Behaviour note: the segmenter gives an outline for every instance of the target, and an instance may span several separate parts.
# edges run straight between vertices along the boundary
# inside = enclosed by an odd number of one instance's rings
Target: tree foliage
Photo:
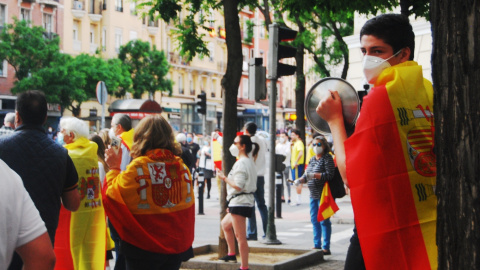
[[[0,59],[5,59],[15,70],[15,75],[18,80],[28,77],[32,73],[46,66],[58,56],[59,52],[59,39],[57,35],[52,38],[46,37],[44,28],[37,26],[30,27],[28,22],[14,18],[14,24],[6,24],[0,35]]]
[[[140,98],[145,91],[152,95],[157,91],[168,92],[171,96],[172,90],[172,81],[166,78],[170,66],[163,51],[158,51],[154,45],[152,50],[150,47],[150,43],[138,40],[134,40],[121,47],[118,57],[131,75],[131,79],[132,83],[126,91],[131,92],[135,98]]]

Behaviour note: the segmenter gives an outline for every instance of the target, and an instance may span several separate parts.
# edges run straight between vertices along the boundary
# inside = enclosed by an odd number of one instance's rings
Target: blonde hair
[[[145,155],[147,151],[155,149],[163,149],[171,151],[175,155],[180,155],[182,152],[180,144],[175,142],[175,139],[173,131],[169,123],[160,115],[150,115],[141,120],[135,129],[134,134],[134,142],[131,149],[131,153],[132,158],[136,158]]]

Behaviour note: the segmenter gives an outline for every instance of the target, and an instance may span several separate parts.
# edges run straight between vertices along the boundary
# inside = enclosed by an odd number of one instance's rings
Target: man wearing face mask
[[[186,140],[187,144],[186,145],[192,154],[194,158],[195,169],[196,168],[198,168],[198,163],[199,161],[198,156],[198,152],[200,149],[200,145],[194,142],[194,137],[193,133],[189,132],[186,136]]]
[[[291,184],[286,180],[290,179],[290,175],[291,169],[290,165],[291,153],[291,146],[286,132],[282,132],[279,137],[279,141],[276,145],[276,154],[282,155],[286,157],[283,163],[285,165],[285,169],[282,174],[283,180],[285,184],[286,190],[287,188],[288,199],[287,203],[290,204],[291,202]],[[286,202],[285,201],[284,195],[285,196],[284,188],[282,188],[282,202]]]
[[[410,269],[414,266],[419,269],[437,269],[437,250],[435,240],[437,198],[434,193],[436,182],[436,159],[433,150],[434,127],[433,112],[433,89],[431,83],[423,78],[422,67],[413,61],[415,36],[407,17],[399,14],[384,14],[371,19],[365,23],[360,33],[361,50],[365,56],[363,63],[366,80],[375,86],[364,99],[354,133],[347,139],[343,120],[341,100],[337,91],[331,91],[331,95],[321,100],[316,111],[329,125],[333,138],[337,164],[345,184],[349,186],[355,217],[356,228],[346,258],[345,269],[383,269],[387,268]]]

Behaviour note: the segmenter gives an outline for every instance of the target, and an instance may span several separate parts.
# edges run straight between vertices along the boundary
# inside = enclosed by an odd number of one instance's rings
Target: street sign
[[[108,95],[106,86],[104,81],[100,81],[97,83],[96,90],[96,95],[98,102],[102,105],[104,105],[106,103]]]

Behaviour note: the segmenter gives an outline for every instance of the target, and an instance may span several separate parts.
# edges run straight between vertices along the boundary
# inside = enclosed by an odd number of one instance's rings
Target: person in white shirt
[[[250,136],[252,141],[257,144],[259,148],[258,153],[258,157],[254,159],[255,164],[257,171],[257,189],[254,195],[257,206],[259,210],[262,221],[263,229],[264,233],[263,238],[265,237],[267,228],[268,216],[268,211],[265,202],[265,180],[264,175],[266,172],[266,156],[268,149],[267,142],[260,137],[255,135],[257,130],[257,125],[253,122],[248,122],[245,126],[244,134]],[[247,240],[257,240],[257,232],[256,219],[255,208],[251,216],[248,220],[247,233]]]
[[[7,269],[11,261],[14,251],[18,253],[23,261],[24,269],[53,269],[56,260],[51,241],[44,223],[39,213],[25,188],[19,175],[9,168],[6,163],[0,159],[0,240],[0,269]]]
[[[282,174],[283,178],[283,181],[287,190],[288,196],[288,202],[290,205],[291,201],[291,184],[286,180],[290,179],[291,171],[290,163],[291,157],[291,143],[289,142],[288,135],[286,132],[282,132],[279,137],[279,141],[276,145],[276,154],[282,155],[286,157],[283,163],[285,165],[285,169]],[[284,193],[285,189],[283,187],[282,189],[282,202],[285,202]]]
[[[230,148],[230,152],[233,156],[238,158],[227,178],[223,172],[217,169],[218,176],[227,184],[227,196],[228,206],[227,213],[220,223],[222,227],[228,247],[228,255],[219,259],[219,260],[236,262],[235,243],[235,236],[237,240],[241,259],[241,269],[248,269],[248,257],[249,249],[246,234],[246,218],[252,215],[254,208],[254,193],[257,188],[257,175],[255,165],[253,161],[258,156],[258,144],[252,142],[250,137],[246,135],[240,135],[235,138],[234,142]],[[249,153],[253,152],[251,158]],[[255,149],[252,148],[255,144]]]
[[[212,152],[210,144],[211,139],[208,135],[203,142],[203,147],[198,152],[199,158],[199,162],[198,166],[201,171],[203,171],[204,179],[206,183],[207,189],[207,199],[210,199],[210,194],[212,183],[211,185],[211,180],[214,176],[213,171],[214,173],[214,167],[213,163]]]

